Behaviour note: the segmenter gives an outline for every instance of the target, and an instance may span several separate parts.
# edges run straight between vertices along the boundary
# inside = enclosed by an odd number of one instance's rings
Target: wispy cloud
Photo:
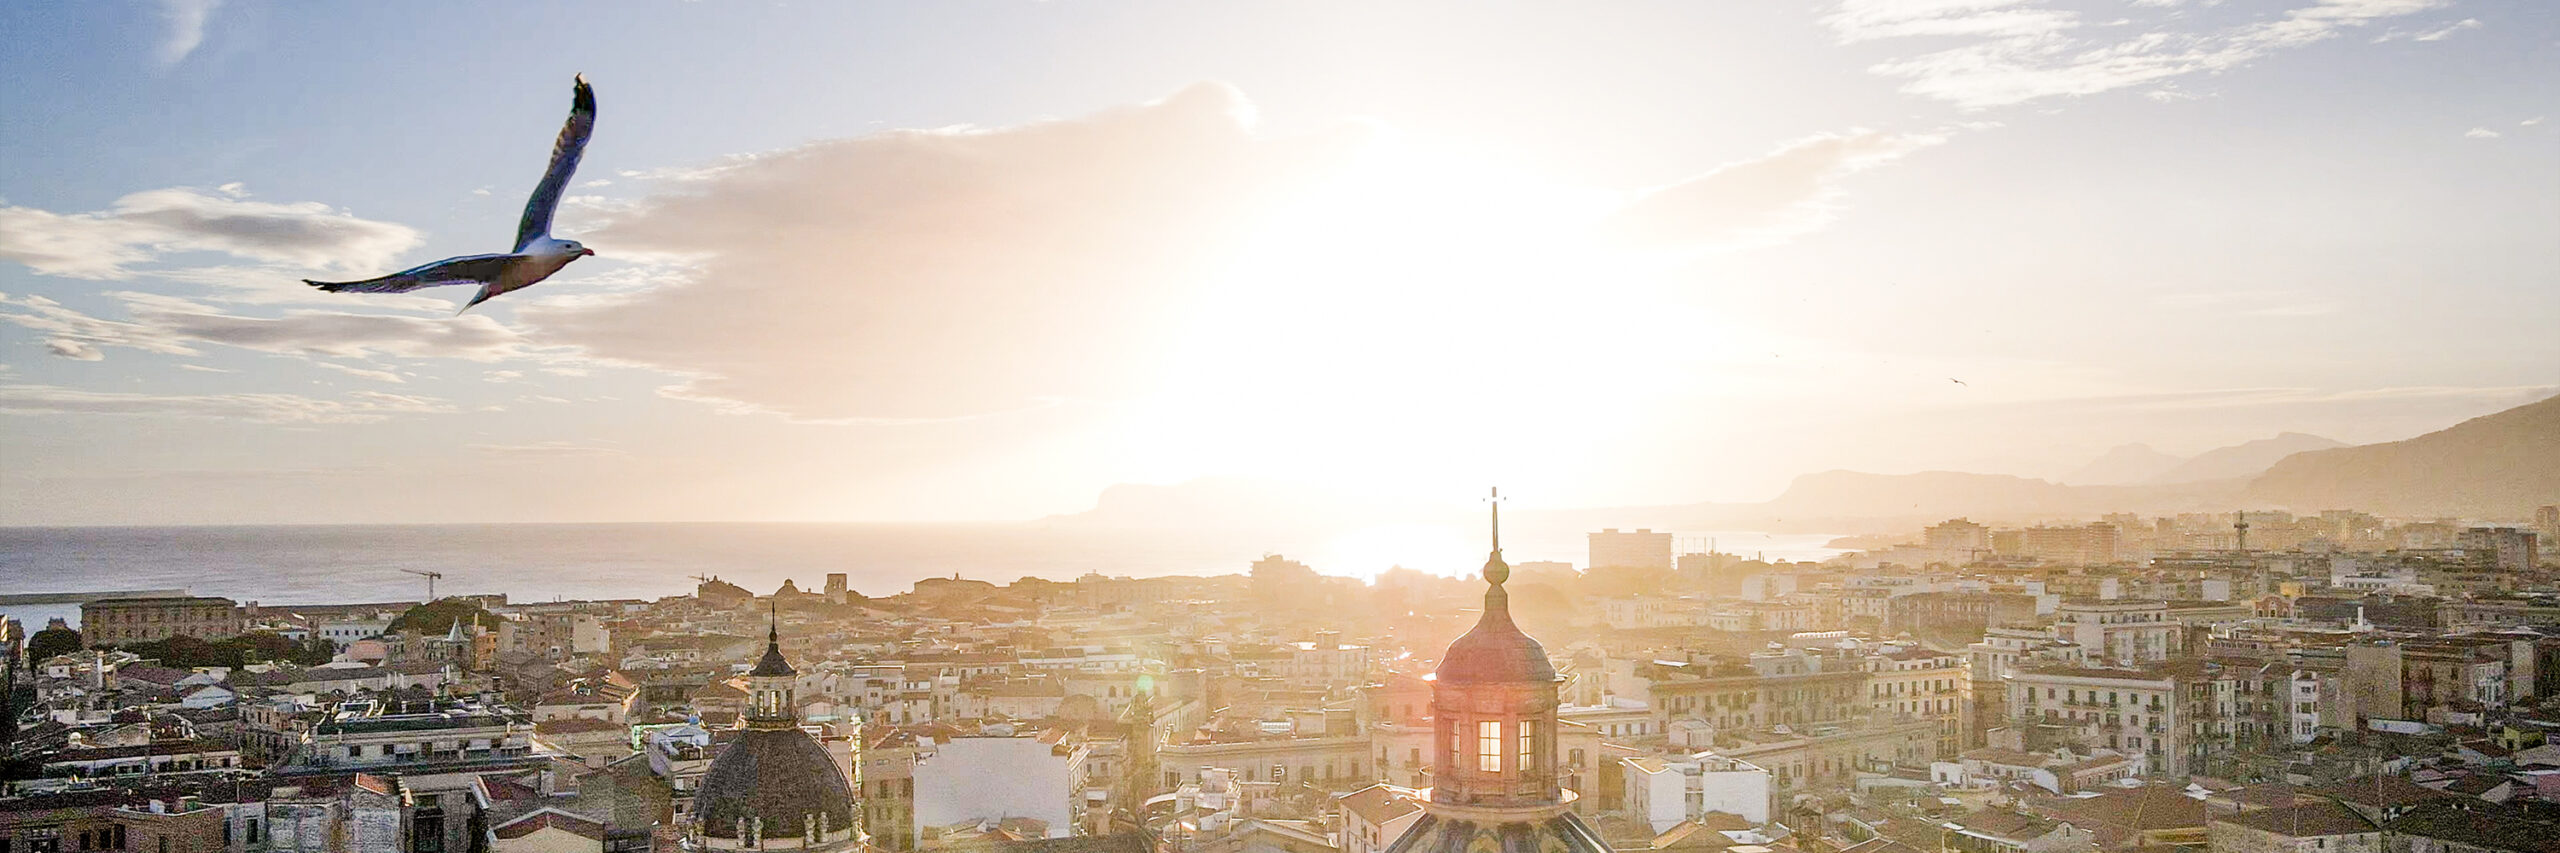
[[[237,193],[179,187],[128,194],[103,211],[67,214],[20,206],[0,207],[0,258],[15,261],[43,274],[86,279],[110,279],[128,275],[128,268],[171,252],[212,251],[257,260],[346,269],[376,268],[419,243],[420,234],[407,226],[362,219],[315,202],[274,203],[245,200]]]
[[[2093,22],[2030,0],[1847,0],[1823,19],[1842,43],[1925,37],[1970,40],[1965,45],[1879,62],[1870,71],[1907,80],[1902,91],[1976,109],[2164,83],[2186,75],[2227,71],[2276,53],[2333,38],[2345,30],[2442,7],[2449,0],[2324,0],[2284,11],[2280,16],[2200,31],[2183,30],[2190,19],[2172,4],[2151,4],[2153,19]],[[2412,38],[2438,39],[2467,25],[2456,23]]]
[[[1348,140],[1325,134],[1264,139],[1251,130],[1243,97],[1229,87],[1204,83],[1157,102],[1085,117],[993,130],[901,131],[725,160],[711,167],[622,175],[669,182],[664,192],[623,213],[591,242],[700,260],[676,280],[616,298],[550,301],[518,310],[548,338],[581,345],[608,362],[642,364],[695,377],[683,394],[802,419],[938,418],[1017,410],[1044,399],[1130,394],[1179,332],[1170,321],[1222,244],[1236,240],[1269,199],[1330,161]]]
[[[537,354],[519,333],[482,315],[436,318],[291,310],[280,317],[250,317],[226,313],[209,305],[153,294],[117,292],[108,295],[118,300],[132,319],[114,320],[93,316],[41,296],[0,294],[0,321],[20,326],[55,340],[73,342],[91,348],[123,348],[168,355],[198,355],[202,345],[217,345],[285,355],[360,358],[382,356],[412,358],[456,358],[485,362]]]
[[[1834,216],[1841,179],[1946,140],[1944,134],[1892,134],[1857,129],[1843,134],[1822,134],[1789,143],[1762,157],[1724,165],[1699,176],[1642,192],[1613,218],[1613,230],[1621,237],[1648,246],[1693,246],[1761,242],[1795,235],[1822,225]]]
[[[2431,42],[2443,40],[2461,31],[2479,28],[2484,25],[2477,19],[2466,18],[2461,20],[2435,28],[2416,31],[2393,30],[2375,38],[2373,42],[2378,43],[2403,39],[2421,42]]]
[[[156,57],[163,66],[173,66],[182,61],[196,49],[203,41],[207,24],[213,11],[221,5],[222,0],[160,0],[160,14],[167,29],[156,49]]]
[[[376,381],[390,383],[405,383],[404,379],[397,373],[387,370],[358,367],[324,361],[314,361],[313,364],[318,367]]]
[[[2500,132],[2484,127],[2475,126],[2464,133],[2464,137],[2478,139],[2494,139],[2503,136]]]
[[[443,401],[430,398],[359,391],[343,399],[323,399],[280,393],[173,395],[85,390],[45,385],[0,385],[0,414],[25,415],[110,415],[238,420],[274,424],[332,424],[381,422],[397,415],[450,413],[456,410]]]

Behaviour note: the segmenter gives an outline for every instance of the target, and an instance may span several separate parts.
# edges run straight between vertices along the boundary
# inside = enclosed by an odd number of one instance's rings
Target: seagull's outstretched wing
[[[484,254],[448,258],[403,271],[371,279],[342,282],[324,282],[305,279],[306,283],[326,291],[337,292],[399,293],[432,286],[468,283],[486,283],[494,281],[510,266],[525,257],[517,254]]]
[[[522,252],[531,240],[548,235],[554,215],[564,192],[579,163],[594,126],[596,109],[593,91],[582,75],[576,76],[572,110],[557,138],[547,170],[529,199],[521,218],[515,244],[515,251]]]

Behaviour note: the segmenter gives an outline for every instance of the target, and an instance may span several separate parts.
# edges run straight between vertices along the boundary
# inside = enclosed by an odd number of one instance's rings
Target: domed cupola
[[[1434,801],[1466,805],[1502,806],[1557,802],[1559,795],[1552,758],[1556,733],[1557,675],[1540,644],[1522,632],[1510,618],[1505,582],[1510,574],[1499,545],[1498,491],[1492,517],[1492,548],[1482,571],[1488,586],[1479,623],[1448,647],[1433,675],[1435,723],[1441,768],[1434,776]]]
[[[757,666],[748,673],[750,700],[740,731],[706,771],[695,799],[694,847],[711,850],[848,850],[860,844],[851,781],[822,745],[798,726],[793,695],[796,672],[778,648],[778,610],[774,628],[769,630],[768,647]]]
[[[1499,545],[1498,491],[1493,516],[1493,546],[1482,573],[1488,584],[1484,610],[1474,628],[1449,646],[1432,676],[1435,768],[1425,813],[1385,853],[1609,853],[1610,847],[1569,809],[1578,795],[1559,787],[1556,760],[1558,677],[1543,648],[1511,621],[1504,584],[1510,575]]]

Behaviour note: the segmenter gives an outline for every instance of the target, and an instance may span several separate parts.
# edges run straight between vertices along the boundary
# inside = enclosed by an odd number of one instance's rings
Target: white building
[[[1692,627],[1705,623],[1705,606],[1692,598],[1661,596],[1632,596],[1606,599],[1603,603],[1603,618],[1611,628],[1624,630],[1675,627]]]
[[[913,774],[916,839],[911,849],[923,847],[925,830],[966,822],[1021,817],[1037,819],[1046,823],[1047,838],[1071,836],[1085,783],[1086,747],[1052,736],[974,736],[921,742]]]
[[[1673,570],[1673,535],[1667,531],[1658,532],[1648,529],[1626,531],[1611,528],[1589,534],[1589,568],[1625,568]]]
[[[2170,660],[2181,655],[2184,626],[2169,619],[2165,600],[2104,600],[2069,602],[2058,607],[2053,628],[2055,638],[2078,645],[2087,661],[2095,665],[2136,666]]]
[[[1768,771],[1750,763],[1702,751],[1685,757],[1648,756],[1625,759],[1625,810],[1658,834],[1684,821],[1699,820],[1708,812],[1735,814],[1756,825],[1768,822],[1772,801],[1772,777]]]

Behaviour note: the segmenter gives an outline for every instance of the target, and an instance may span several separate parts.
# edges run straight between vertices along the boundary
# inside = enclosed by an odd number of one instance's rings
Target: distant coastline
[[[788,579],[805,588],[819,586],[827,573],[846,572],[852,589],[875,596],[904,592],[918,579],[954,575],[1006,584],[1025,576],[1067,581],[1089,573],[1131,577],[1236,574],[1265,553],[1284,553],[1329,574],[1365,577],[1395,564],[1445,575],[1463,575],[1483,560],[1480,530],[1409,525],[1340,531],[1129,530],[1023,523],[888,524],[765,522],[121,527],[0,527],[0,593],[68,592],[109,588],[175,588],[269,605],[415,600],[424,596],[423,580],[400,569],[443,571],[440,595],[506,593],[512,601],[659,597],[691,592],[697,575],[714,575],[764,593]],[[1797,560],[1831,557],[1830,535],[1721,531],[1723,550]],[[1511,530],[1506,526],[1506,553],[1516,560],[1586,561],[1581,531]],[[77,616],[77,606],[0,608],[36,628],[52,615]],[[1376,530],[1389,530],[1404,548],[1377,546]]]

